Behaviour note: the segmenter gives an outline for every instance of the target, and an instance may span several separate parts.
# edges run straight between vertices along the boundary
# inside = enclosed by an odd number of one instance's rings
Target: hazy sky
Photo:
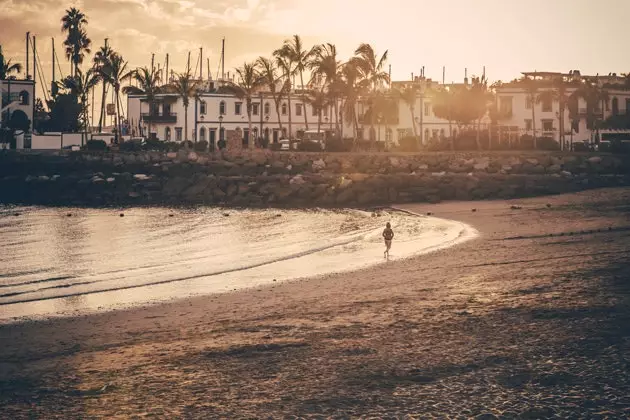
[[[204,57],[210,57],[212,73],[217,71],[222,36],[226,38],[226,70],[261,55],[268,55],[286,38],[299,33],[308,44],[327,42],[335,43],[344,59],[349,56],[360,42],[370,42],[379,54],[388,49],[394,79],[408,78],[424,65],[428,76],[441,81],[442,65],[446,66],[446,81],[461,81],[466,66],[471,74],[479,74],[485,64],[490,80],[509,80],[519,76],[519,72],[533,70],[564,71],[579,69],[584,73],[630,72],[630,55],[627,48],[627,18],[630,14],[630,0],[391,0],[383,1],[361,0],[82,0],[0,0],[0,43],[9,57],[24,63],[24,35],[27,30],[36,35],[39,53],[50,81],[50,37],[55,36],[60,49],[63,37],[60,31],[60,20],[66,8],[75,5],[88,14],[89,24],[87,29],[95,50],[108,36],[111,45],[135,66],[149,65],[152,52],[156,53],[156,61],[163,64],[166,51],[170,53],[172,66],[182,71],[188,50],[193,51],[191,63],[196,63],[199,46],[204,46]],[[69,67],[64,58],[61,69],[67,74]]]

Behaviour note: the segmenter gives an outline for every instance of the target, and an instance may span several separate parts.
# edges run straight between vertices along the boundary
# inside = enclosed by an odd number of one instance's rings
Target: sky
[[[188,51],[192,52],[192,66],[196,63],[200,46],[204,48],[204,61],[210,57],[210,69],[215,77],[218,69],[222,37],[226,39],[226,71],[261,56],[270,56],[273,50],[294,34],[300,34],[307,46],[328,41],[336,45],[342,59],[348,58],[361,42],[370,43],[379,55],[387,50],[394,80],[408,79],[425,65],[425,76],[442,81],[442,66],[446,67],[446,83],[462,81],[467,67],[469,76],[481,74],[484,65],[489,79],[506,81],[519,77],[522,71],[564,71],[578,69],[584,74],[630,73],[630,56],[627,52],[626,16],[630,16],[630,0],[428,0],[156,0],[0,0],[0,43],[6,56],[23,63],[26,31],[36,35],[39,54],[47,81],[51,78],[51,37],[55,37],[64,75],[68,74],[70,66],[63,56],[60,20],[66,8],[79,7],[88,17],[87,32],[93,43],[93,52],[108,38],[111,46],[128,60],[130,67],[150,65],[151,53],[155,53],[156,62],[163,66],[166,52],[170,54],[171,68],[181,71],[185,68]]]

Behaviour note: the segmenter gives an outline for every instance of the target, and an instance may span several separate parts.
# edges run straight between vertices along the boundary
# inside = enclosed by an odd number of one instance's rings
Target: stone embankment
[[[467,200],[520,197],[568,192],[598,187],[630,185],[630,157],[603,154],[479,153],[434,153],[406,155],[376,154],[329,154],[250,151],[209,155],[182,151],[177,153],[142,152],[132,153],[59,152],[43,153],[6,153],[0,155],[0,203],[104,206],[109,205],[195,204],[199,203],[227,206],[327,207],[384,205],[406,202],[437,202],[443,200]]]

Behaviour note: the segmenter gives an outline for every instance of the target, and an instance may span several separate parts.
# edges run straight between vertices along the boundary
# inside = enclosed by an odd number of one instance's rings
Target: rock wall
[[[139,152],[134,154],[74,152],[34,153],[8,153],[0,155],[0,203],[67,205],[189,204],[198,203],[227,206],[325,207],[386,205],[403,202],[435,202],[454,199],[466,200],[519,197],[567,192],[606,186],[630,185],[630,158],[626,156],[579,154],[452,153],[406,154],[324,154],[236,150],[216,154]]]

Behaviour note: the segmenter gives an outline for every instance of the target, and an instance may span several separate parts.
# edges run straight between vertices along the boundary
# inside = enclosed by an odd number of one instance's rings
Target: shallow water
[[[0,322],[55,316],[66,316],[154,303],[197,295],[223,292],[286,280],[357,269],[384,262],[381,233],[386,221],[390,221],[396,234],[390,261],[452,245],[473,236],[475,232],[466,225],[453,221],[408,215],[400,212],[380,212],[378,216],[356,210],[336,211],[225,210],[201,207],[190,209],[144,208],[125,209],[123,218],[120,211],[109,209],[17,207],[0,207]]]

